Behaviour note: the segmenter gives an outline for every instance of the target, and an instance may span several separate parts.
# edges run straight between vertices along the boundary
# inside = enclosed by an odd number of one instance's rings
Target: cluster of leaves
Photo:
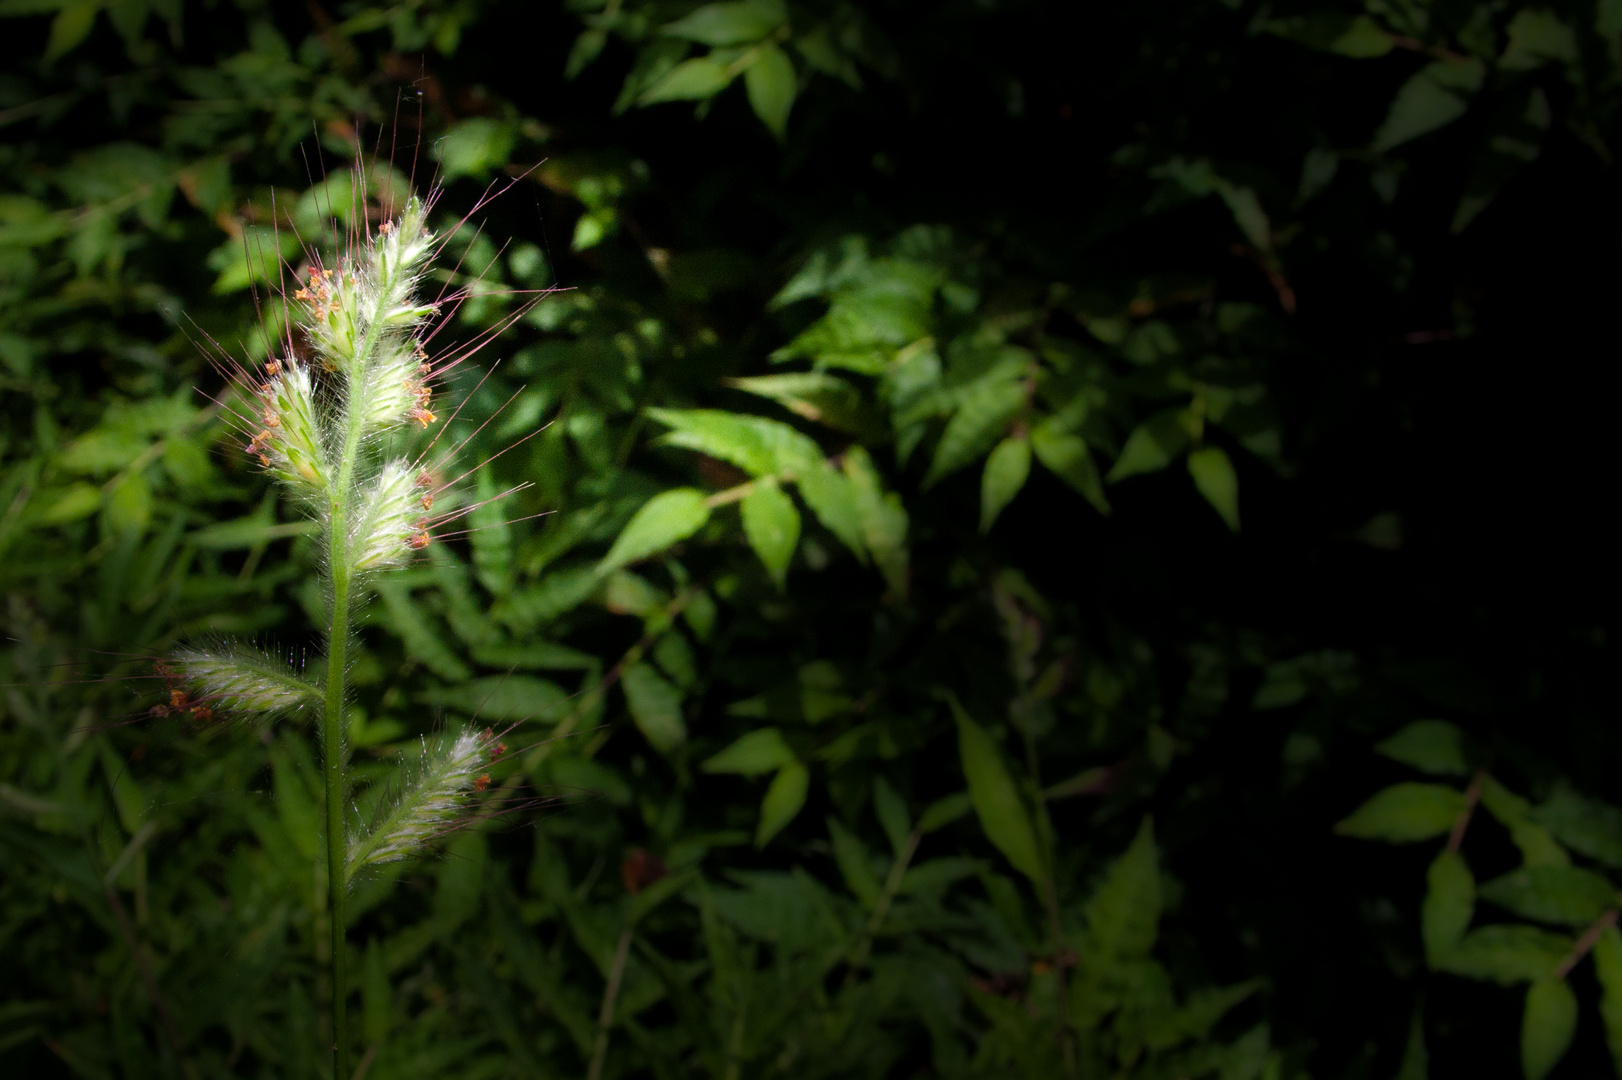
[[[1578,1026],[1579,1002],[1569,977],[1591,955],[1600,991],[1598,1010],[1616,1069],[1622,1073],[1622,935],[1616,927],[1622,893],[1604,874],[1622,867],[1622,810],[1587,797],[1562,784],[1537,806],[1507,788],[1485,768],[1485,750],[1471,744],[1457,726],[1438,719],[1411,723],[1375,747],[1380,754],[1435,776],[1470,777],[1466,789],[1440,783],[1402,782],[1382,790],[1336,827],[1342,835],[1396,843],[1424,842],[1446,834],[1446,846],[1429,867],[1421,921],[1426,964],[1431,970],[1506,985],[1528,984],[1521,1033],[1521,1060],[1528,1080],[1543,1080],[1569,1051]],[[1505,830],[1520,864],[1478,885],[1461,846],[1478,805]],[[1527,922],[1500,922],[1471,928],[1478,899]],[[1425,1056],[1422,1027],[1416,1022],[1408,1057],[1422,1062]],[[1599,864],[1600,870],[1573,864],[1572,851]],[[1543,929],[1552,924],[1568,932]]]
[[[0,578],[9,602],[3,722],[0,1060],[83,1075],[320,1075],[323,999],[356,994],[368,1076],[1200,1076],[1421,1075],[1468,1039],[1410,1007],[1415,955],[1438,971],[1530,983],[1525,1065],[1538,1076],[1564,1054],[1575,1016],[1566,958],[1593,953],[1609,1005],[1614,929],[1579,944],[1527,926],[1469,928],[1475,889],[1458,844],[1476,800],[1507,826],[1527,865],[1480,888],[1482,898],[1535,921],[1592,927],[1612,908],[1563,849],[1606,860],[1569,831],[1576,794],[1526,804],[1494,782],[1385,797],[1341,825],[1353,837],[1452,834],[1419,929],[1393,944],[1382,917],[1319,902],[1306,851],[1354,848],[1328,831],[1366,784],[1366,744],[1415,714],[1411,694],[1358,706],[1389,660],[1435,655],[1378,624],[1367,638],[1232,598],[1211,579],[1258,580],[1310,532],[1318,585],[1402,543],[1388,494],[1328,465],[1341,401],[1400,415],[1410,404],[1359,395],[1391,376],[1375,345],[1466,338],[1494,316],[1467,281],[1446,279],[1435,236],[1510,235],[1525,218],[1494,219],[1544,151],[1607,160],[1618,86],[1615,7],[1221,5],[1164,26],[1124,13],[1079,30],[1045,4],[982,7],[617,0],[540,13],[480,2],[310,6],[308,16],[241,0],[229,9],[141,3],[8,3],[19,60],[0,86],[0,121],[23,133],[0,149],[0,375],[5,381]],[[225,633],[297,651],[323,607],[309,527],[275,503],[224,430],[199,345],[261,359],[286,315],[253,296],[303,250],[337,243],[356,162],[404,187],[440,178],[446,214],[473,206],[485,182],[515,183],[455,239],[440,276],[468,296],[448,333],[477,337],[518,312],[522,291],[559,285],[490,346],[500,365],[453,388],[477,500],[530,483],[377,587],[349,723],[358,781],[377,780],[446,723],[520,724],[532,748],[491,768],[492,784],[562,796],[547,816],[464,831],[437,864],[390,864],[350,900],[353,987],[327,986],[318,776],[302,733],[149,710],[169,689],[140,658]],[[1470,760],[1453,730],[1427,724],[1384,744],[1391,757],[1445,773]],[[1311,973],[1286,952],[1346,976],[1338,997],[1299,994]],[[1293,101],[1260,141],[1248,126],[1284,94]],[[1322,78],[1369,112],[1318,103]],[[986,140],[965,163],[961,131]]]

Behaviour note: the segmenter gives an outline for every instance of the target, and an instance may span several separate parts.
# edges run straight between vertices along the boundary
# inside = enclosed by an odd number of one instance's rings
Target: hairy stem
[[[334,1080],[349,1078],[349,1047],[347,1023],[346,906],[347,883],[344,809],[348,798],[347,771],[343,743],[348,639],[353,582],[352,552],[347,530],[363,427],[362,413],[356,400],[346,401],[343,442],[329,509],[328,557],[331,568],[331,620],[328,634],[327,667],[323,738],[325,791],[327,816],[328,898],[331,941],[330,974]],[[364,382],[365,369],[378,334],[379,310],[373,314],[347,373],[350,395]]]

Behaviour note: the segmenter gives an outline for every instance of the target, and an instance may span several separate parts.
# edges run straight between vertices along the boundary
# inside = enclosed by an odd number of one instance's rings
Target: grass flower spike
[[[271,360],[247,388],[255,411],[237,418],[252,435],[245,450],[282,484],[319,528],[328,603],[324,684],[313,682],[276,655],[232,643],[183,650],[164,669],[172,684],[170,709],[186,708],[198,719],[210,719],[216,710],[281,714],[307,708],[319,715],[326,807],[326,874],[330,920],[334,1077],[349,1077],[348,1053],[345,895],[358,870],[414,855],[465,818],[470,796],[486,787],[493,737],[468,730],[423,743],[421,755],[392,784],[393,796],[363,825],[351,811],[345,740],[346,673],[350,665],[351,618],[369,575],[406,565],[431,539],[434,481],[410,459],[386,455],[382,436],[396,428],[425,428],[437,422],[424,328],[440,308],[419,298],[423,274],[439,243],[425,225],[428,205],[413,197],[396,220],[386,222],[329,268],[316,264],[291,298],[294,322],[283,358]]]

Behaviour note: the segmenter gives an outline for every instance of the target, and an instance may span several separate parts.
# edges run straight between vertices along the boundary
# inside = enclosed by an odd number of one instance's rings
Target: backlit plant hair
[[[433,380],[466,355],[437,367],[427,357],[427,329],[442,305],[421,300],[424,272],[442,242],[425,226],[430,203],[412,196],[397,217],[383,222],[370,237],[357,236],[331,269],[315,264],[289,302],[291,324],[284,356],[267,361],[261,374],[234,370],[253,412],[237,417],[251,436],[246,448],[319,527],[326,608],[324,683],[308,679],[277,655],[232,643],[182,649],[160,670],[170,684],[170,705],[206,721],[217,708],[236,713],[284,714],[304,709],[317,715],[326,805],[325,838],[331,949],[331,1016],[335,1078],[349,1077],[345,897],[359,870],[411,856],[471,816],[470,796],[489,784],[488,763],[506,750],[495,734],[468,729],[423,741],[417,759],[402,766],[380,805],[365,819],[351,809],[345,734],[346,678],[353,648],[351,621],[372,576],[407,564],[449,516],[431,517],[438,481],[418,462],[386,452],[383,436],[397,428],[435,425]]]

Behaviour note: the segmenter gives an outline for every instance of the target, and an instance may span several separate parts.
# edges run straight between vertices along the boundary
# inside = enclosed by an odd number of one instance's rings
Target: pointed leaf
[[[779,728],[769,727],[748,733],[703,763],[700,769],[707,773],[727,773],[754,776],[777,769],[795,759],[793,752],[784,740]]]
[[[725,67],[709,58],[693,58],[680,63],[641,95],[638,103],[644,105],[677,100],[698,100],[710,98],[726,87],[733,77]]]
[[[809,789],[809,773],[807,767],[796,760],[781,767],[763,798],[755,839],[755,847],[762,848],[779,832],[790,823],[803,807]]]
[[[1376,745],[1375,750],[1382,755],[1434,775],[1464,775],[1470,771],[1465,759],[1462,733],[1455,725],[1441,720],[1427,719],[1412,722],[1393,735]]]
[[[1622,1076],[1622,933],[1613,926],[1603,930],[1593,949],[1596,976],[1601,988],[1599,1010],[1605,1029],[1605,1036],[1613,1064],[1618,1074]]]
[[[1036,425],[1031,432],[1031,444],[1037,458],[1046,468],[1083,496],[1101,513],[1108,514],[1110,509],[1099,473],[1085,442],[1080,436],[1068,432],[1050,420]]]
[[[1046,869],[1028,812],[994,742],[986,732],[972,721],[955,699],[949,699],[958,726],[960,755],[972,803],[986,835],[1014,866],[1039,886],[1046,880]]]
[[[1027,401],[1026,381],[1011,378],[1000,370],[960,390],[958,407],[943,432],[924,483],[927,487],[971,463],[994,444]]]
[[[1447,833],[1466,804],[1463,794],[1452,788],[1439,785],[1401,782],[1378,793],[1333,828],[1339,835],[1398,843],[1418,841]]]
[[[1187,446],[1189,438],[1187,410],[1167,410],[1146,421],[1132,432],[1107,477],[1111,483],[1134,475],[1161,470],[1171,463]]]
[[[1530,920],[1574,926],[1588,926],[1618,902],[1618,890],[1604,877],[1592,871],[1568,865],[1537,865],[1526,866],[1484,883],[1478,891],[1482,899]]]
[[[1433,968],[1438,967],[1462,939],[1473,916],[1475,891],[1473,875],[1458,852],[1444,850],[1431,865],[1427,877],[1427,891],[1421,909],[1422,936],[1428,962]]]
[[[799,513],[790,497],[774,483],[762,482],[742,501],[740,508],[745,534],[750,544],[780,590],[784,589],[788,567],[798,543],[801,525]]]
[[[785,139],[789,114],[797,91],[796,77],[792,61],[786,53],[774,44],[766,43],[759,48],[756,59],[745,72],[745,82],[748,99],[755,114],[779,140]]]
[[[609,552],[596,568],[597,574],[604,574],[663,550],[697,532],[708,520],[710,512],[702,492],[691,488],[678,488],[657,495],[638,510],[617,539]]]
[[[1010,437],[1003,440],[987,458],[982,478],[981,513],[980,529],[982,533],[988,532],[998,516],[1024,485],[1029,475],[1031,459],[1031,445],[1026,437]]]
[[[638,728],[654,748],[668,754],[684,742],[687,734],[681,707],[681,692],[647,663],[637,663],[626,669],[621,678],[628,706]]]
[[[1206,446],[1190,452],[1187,459],[1187,467],[1197,489],[1218,513],[1233,532],[1239,531],[1240,525],[1237,475],[1227,454],[1220,447]]]
[[[1565,979],[1548,978],[1535,981],[1528,990],[1523,1017],[1521,1054],[1524,1074],[1527,1080],[1543,1080],[1567,1052],[1575,1033],[1577,1021],[1577,1003],[1575,995]]]

